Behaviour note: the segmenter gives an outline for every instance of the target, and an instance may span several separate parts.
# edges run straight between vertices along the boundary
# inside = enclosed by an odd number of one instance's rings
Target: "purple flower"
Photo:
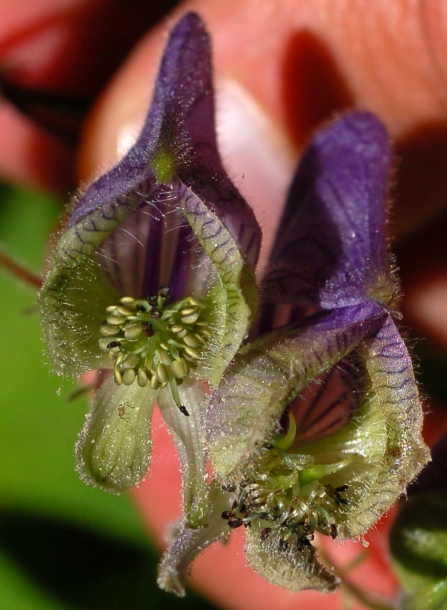
[[[53,250],[51,267],[40,295],[43,328],[50,355],[59,374],[78,375],[92,369],[101,370],[100,383],[77,446],[78,469],[86,481],[117,493],[138,483],[147,472],[150,456],[150,421],[156,399],[177,440],[185,474],[185,513],[191,514],[195,490],[204,488],[205,457],[203,447],[200,405],[204,398],[204,383],[214,387],[247,334],[255,312],[257,296],[253,270],[260,247],[260,230],[252,211],[227,176],[218,153],[214,124],[214,100],[209,39],[201,19],[191,12],[177,24],[170,36],[155,87],[153,101],[138,141],[118,165],[103,175],[73,202],[66,229]]]
[[[142,481],[150,462],[150,421],[156,400],[176,440],[183,470],[183,515],[160,566],[159,586],[181,595],[190,561],[211,542],[225,539],[233,528],[246,525],[248,560],[267,580],[293,590],[310,587],[328,591],[338,583],[335,575],[318,563],[312,542],[314,533],[343,538],[360,537],[387,509],[429,458],[421,437],[421,410],[409,356],[396,327],[396,290],[385,245],[385,206],[390,154],[386,135],[380,123],[368,113],[347,115],[317,135],[303,159],[291,189],[269,265],[260,290],[260,308],[253,324],[258,298],[254,272],[260,246],[260,230],[252,211],[227,176],[217,151],[209,38],[199,17],[191,13],[183,17],[171,33],[156,82],[153,101],[139,139],[123,160],[89,187],[72,205],[68,222],[53,251],[52,264],[40,294],[42,321],[49,353],[59,374],[77,375],[98,369],[100,384],[77,445],[78,470],[87,482],[118,493]],[[207,460],[213,465],[213,480],[208,481]]]
[[[312,542],[315,532],[344,539],[361,537],[383,515],[430,458],[421,436],[422,412],[409,355],[397,328],[397,284],[386,246],[386,202],[391,153],[385,130],[376,118],[366,113],[352,113],[340,119],[316,135],[303,158],[293,182],[262,288],[263,299],[259,325],[260,336],[241,349],[211,397],[207,411],[207,442],[215,476],[226,489],[234,489],[232,503],[224,514],[230,526],[245,524],[247,541],[246,552],[250,564],[269,581],[289,589],[316,588],[329,592],[337,583],[336,575],[318,563]],[[275,320],[285,318],[287,323],[275,328]]]

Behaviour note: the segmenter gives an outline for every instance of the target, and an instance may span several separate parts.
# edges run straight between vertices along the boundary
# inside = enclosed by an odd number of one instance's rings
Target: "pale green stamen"
[[[321,465],[315,464],[311,456],[288,454],[276,447],[268,452],[265,462],[261,468],[262,475],[240,485],[237,491],[237,497],[230,511],[225,511],[221,516],[228,520],[229,527],[237,527],[243,524],[249,525],[255,521],[260,521],[262,530],[261,537],[266,538],[274,528],[280,535],[280,547],[286,549],[291,544],[295,544],[299,550],[310,544],[316,531],[335,538],[337,534],[336,515],[341,516],[348,501],[349,489],[347,484],[335,487],[327,483],[323,484],[320,479],[336,472],[347,466],[354,459],[353,455],[338,463]],[[290,446],[289,432],[283,437],[289,440],[283,444]]]
[[[292,412],[293,411],[289,411],[288,416],[289,419],[287,433],[284,435],[279,435],[274,439],[273,443],[274,447],[281,450],[286,451],[290,448],[293,443],[295,439],[296,433],[296,423],[295,418]]]
[[[131,297],[123,297],[118,304],[106,308],[106,321],[101,327],[102,337],[99,341],[99,345],[114,361],[114,379],[117,384],[132,385],[135,381],[141,388],[149,385],[153,389],[163,388],[169,385],[175,403],[184,414],[188,414],[185,407],[181,405],[177,387],[190,372],[191,367],[195,366],[202,356],[202,351],[210,335],[206,322],[200,319],[204,309],[202,302],[191,296],[174,303],[168,303],[169,291],[168,286],[162,286],[157,295],[146,300],[138,300]]]

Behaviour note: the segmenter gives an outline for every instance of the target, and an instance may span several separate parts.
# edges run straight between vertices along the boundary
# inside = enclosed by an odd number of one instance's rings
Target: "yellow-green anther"
[[[186,376],[185,372],[185,368],[183,362],[185,361],[181,360],[174,360],[171,366],[171,369],[174,375],[177,379],[181,379]]]
[[[159,352],[159,358],[162,364],[169,366],[172,364],[173,360],[169,354],[168,352],[163,349],[162,348]]]
[[[194,333],[196,334],[194,336],[199,343],[200,344],[196,346],[198,347],[200,345],[206,346],[206,342],[205,338],[198,333]]]
[[[128,340],[132,341],[136,340],[141,336],[143,331],[142,330],[141,324],[133,324],[126,327],[124,331],[124,337]]]
[[[195,312],[188,315],[185,315],[181,317],[181,320],[183,324],[194,324],[197,320],[199,316],[198,312]]]
[[[195,306],[197,308],[203,308],[203,303],[194,297],[189,297],[188,300],[191,306]]]
[[[190,371],[190,367],[188,362],[184,359],[182,359],[182,363],[184,371],[184,377],[188,376]]]
[[[167,384],[167,383],[169,379],[168,375],[167,370],[164,364],[161,363],[157,365],[156,370],[156,374],[161,384]]]
[[[184,330],[184,329],[183,325],[179,324],[173,324],[168,328],[174,333],[178,333]]]
[[[138,355],[133,353],[131,353],[124,357],[124,358],[120,363],[120,368],[123,369],[132,369],[137,366],[139,359]]]
[[[134,382],[136,377],[136,373],[134,369],[126,369],[124,373],[122,379],[123,384],[129,386]]]
[[[177,337],[181,339],[185,337],[187,334],[187,330],[184,328],[182,328],[182,330],[175,333]]]
[[[120,305],[116,307],[117,314],[121,314],[121,315],[126,317],[133,315],[133,311],[125,306]]]
[[[116,368],[114,370],[114,378],[115,382],[117,385],[121,385],[123,382],[122,378],[122,374],[120,370]]]
[[[133,310],[135,309],[135,299],[131,297],[124,297],[120,299],[120,303],[124,306],[129,308]]]
[[[192,314],[197,312],[197,308],[195,307],[184,307],[186,308],[182,308],[179,313],[180,313],[181,316],[188,316]]]
[[[100,348],[104,350],[111,349],[108,347],[112,341],[112,337],[104,337],[99,340],[99,342]]]
[[[126,321],[126,317],[117,315],[109,315],[108,317],[107,315],[107,320],[108,324],[112,325],[119,326],[125,322]]]
[[[187,334],[184,338],[184,342],[187,346],[195,348],[200,347],[201,343],[196,336],[191,334]]]
[[[138,372],[137,378],[137,382],[140,387],[145,387],[148,385],[149,381],[148,375],[146,371],[144,369],[140,369]]]
[[[100,330],[101,334],[107,337],[111,337],[115,335],[117,331],[117,330],[116,326],[108,325],[109,324],[106,324],[102,325]]]
[[[199,360],[201,356],[200,352],[199,352],[195,349],[194,348],[187,345],[184,349],[184,352],[189,356],[195,360]]]
[[[154,390],[160,389],[161,385],[156,375],[154,375],[151,377],[150,384],[151,388]]]

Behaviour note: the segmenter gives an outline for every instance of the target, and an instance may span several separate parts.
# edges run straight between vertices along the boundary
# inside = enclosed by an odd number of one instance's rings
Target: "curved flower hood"
[[[262,235],[252,210],[229,179],[219,157],[214,125],[214,100],[209,37],[199,16],[188,12],[171,32],[156,82],[152,104],[138,140],[123,159],[76,198],[52,254],[51,266],[40,294],[42,322],[49,353],[59,374],[78,375],[92,369],[98,371],[98,388],[76,448],[78,468],[84,481],[118,493],[141,482],[150,463],[150,421],[156,400],[177,444],[183,471],[183,515],[160,566],[159,585],[182,596],[189,563],[212,541],[225,539],[233,528],[245,525],[247,560],[267,580],[294,591],[310,587],[330,592],[338,583],[335,573],[319,564],[313,542],[315,534],[344,538],[360,537],[381,517],[429,458],[421,436],[422,412],[408,352],[398,330],[396,285],[385,242],[386,197],[391,154],[386,133],[379,121],[369,113],[353,113],[340,118],[315,136],[299,167],[292,186],[264,280],[258,291],[254,273]]]

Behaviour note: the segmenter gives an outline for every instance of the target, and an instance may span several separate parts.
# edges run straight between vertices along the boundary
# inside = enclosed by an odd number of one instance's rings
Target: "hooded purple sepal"
[[[230,526],[236,522],[247,526],[247,556],[251,565],[268,580],[291,590],[313,587],[327,592],[336,586],[336,577],[321,566],[312,545],[315,532],[334,538],[349,539],[364,535],[391,506],[430,458],[422,437],[422,410],[409,354],[394,322],[396,288],[389,266],[385,238],[385,212],[390,153],[386,132],[377,119],[367,113],[347,115],[315,136],[296,174],[264,282],[263,314],[260,326],[264,333],[239,351],[208,402],[206,424],[209,453],[215,477],[227,488],[235,489],[235,500],[225,513]],[[275,328],[278,319],[287,320],[289,324]]]
[[[119,164],[94,182],[74,205],[67,230],[63,233],[53,252],[52,267],[45,281],[40,297],[43,325],[50,354],[59,373],[77,375],[93,368],[110,368],[111,364],[104,351],[98,348],[97,331],[104,321],[106,308],[124,298],[144,299],[157,293],[161,285],[169,285],[171,303],[190,296],[203,300],[209,295],[208,305],[219,308],[223,300],[236,308],[229,295],[249,281],[254,286],[253,268],[258,258],[261,231],[252,211],[229,179],[219,157],[215,132],[210,41],[203,22],[195,13],[187,13],[170,34],[155,87],[153,102],[139,139]],[[202,236],[196,234],[184,207],[185,192],[201,206],[201,229],[211,223],[222,234],[227,234],[226,247],[232,254],[231,261],[247,270],[241,275],[238,270],[231,270],[232,284],[226,283],[227,268],[216,274],[214,252],[202,249]],[[256,298],[250,296],[251,303],[239,302],[245,311],[235,325],[230,323],[230,309],[220,335],[227,353],[221,360],[220,368],[225,367],[247,333],[256,307]],[[240,334],[230,342],[228,338],[236,330]],[[220,345],[214,344],[214,355],[217,359]],[[213,319],[219,321],[225,317],[218,313]],[[253,296],[255,288],[247,290]]]
[[[378,278],[389,278],[389,266],[384,237],[386,204],[391,155],[387,134],[383,126],[373,115],[366,113],[351,113],[334,122],[315,136],[303,157],[291,187],[264,283],[267,303],[291,303],[295,308],[326,309],[355,305],[374,293]]]
[[[166,197],[166,186],[175,174],[221,217],[252,265],[256,265],[260,244],[260,230],[252,211],[228,177],[219,156],[214,121],[215,112],[211,57],[211,43],[203,21],[194,13],[187,13],[172,30],[163,58],[155,86],[153,100],[141,133],[136,143],[118,165],[98,179],[77,202],[70,217],[70,226],[75,225],[79,220],[98,208],[117,205],[130,199],[139,205],[152,202],[156,208],[160,198]]]

